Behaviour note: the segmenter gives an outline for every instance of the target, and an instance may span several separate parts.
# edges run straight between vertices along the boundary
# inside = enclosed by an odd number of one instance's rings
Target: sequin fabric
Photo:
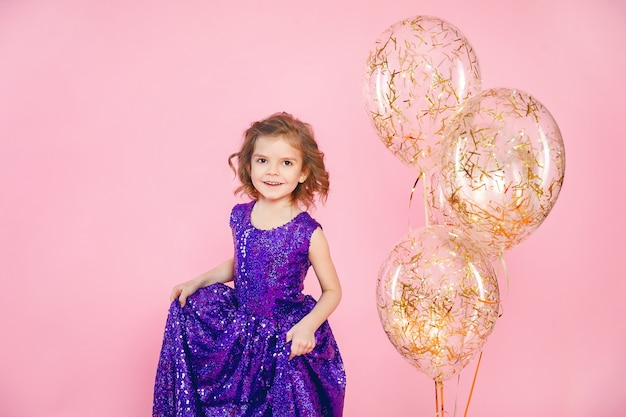
[[[325,322],[315,333],[316,345],[312,352],[289,360],[290,344],[286,342],[286,332],[312,309],[316,302],[311,296],[303,294],[303,281],[310,266],[308,251],[311,236],[319,224],[304,211],[285,225],[269,230],[256,229],[249,220],[254,202],[236,205],[231,212],[230,221],[235,249],[235,271],[234,288],[221,284],[215,284],[201,289],[189,298],[183,309],[176,300],[170,306],[157,370],[154,393],[153,417],[310,417],[342,415],[346,380],[343,362],[329,324]]]

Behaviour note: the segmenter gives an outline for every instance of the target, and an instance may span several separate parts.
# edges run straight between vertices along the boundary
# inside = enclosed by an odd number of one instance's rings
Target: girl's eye
[[[266,162],[266,159],[264,158],[259,158],[258,157],[257,162],[262,164]]]
[[[293,165],[294,164],[290,161],[284,161],[284,165],[289,166]]]

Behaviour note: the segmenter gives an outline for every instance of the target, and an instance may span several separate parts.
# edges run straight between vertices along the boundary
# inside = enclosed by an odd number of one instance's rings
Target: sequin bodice
[[[308,269],[311,265],[308,259],[308,251],[312,234],[319,225],[308,213],[302,212],[286,224],[269,230],[259,229],[251,224],[250,215],[254,202],[236,205],[232,212],[230,221],[235,249],[235,293],[240,305],[252,314],[263,316],[274,316],[283,305],[304,300],[303,285]]]

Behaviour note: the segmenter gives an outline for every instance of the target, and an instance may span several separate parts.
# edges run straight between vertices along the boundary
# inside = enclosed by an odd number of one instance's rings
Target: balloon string
[[[509,275],[504,256],[503,252],[500,252],[498,256],[498,272],[497,274],[499,277],[503,269],[506,281],[506,288],[505,297],[507,297],[509,293],[510,287],[510,282]],[[499,316],[500,318],[503,314],[503,304],[504,303],[500,302],[500,310]]]
[[[438,388],[437,381],[435,381],[435,400],[436,412],[435,417],[438,417],[439,405],[439,401]]]
[[[411,210],[412,202],[415,190],[422,174],[420,173],[416,179],[412,187],[409,200],[408,209],[408,225],[409,231],[412,231],[411,218]]]
[[[444,389],[443,382],[435,380],[435,391],[436,413],[436,417],[444,417]]]
[[[467,415],[472,396],[476,381],[480,364],[482,357],[483,352],[481,350],[481,352],[479,356],[476,368],[471,386],[464,414],[464,417],[467,417]]]
[[[458,404],[458,400],[460,388],[460,384],[461,374],[460,372],[457,377],[457,388],[455,396],[454,406],[453,417],[456,417],[457,413]]]
[[[425,172],[423,172],[419,175],[423,177],[422,186],[423,184],[423,201],[424,207],[425,223],[426,227],[430,227],[429,218],[429,214],[427,200],[427,193],[428,193],[426,181],[426,176]]]

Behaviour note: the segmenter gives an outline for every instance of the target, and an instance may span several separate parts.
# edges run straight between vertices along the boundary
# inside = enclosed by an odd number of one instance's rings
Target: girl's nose
[[[266,173],[270,175],[277,175],[278,173],[278,167],[274,164],[269,163],[268,165]]]

